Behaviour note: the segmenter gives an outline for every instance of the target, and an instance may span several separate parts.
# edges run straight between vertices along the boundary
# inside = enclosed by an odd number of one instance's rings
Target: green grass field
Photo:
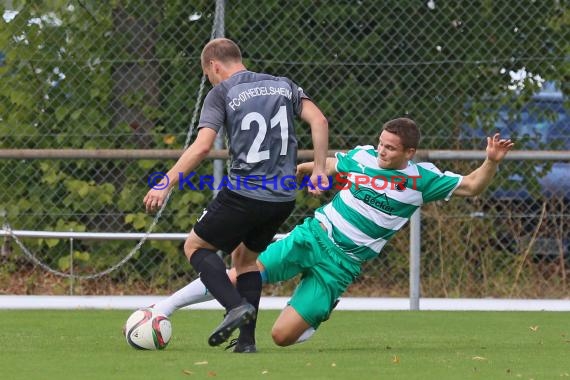
[[[251,355],[235,354],[207,346],[208,335],[222,319],[221,311],[180,311],[172,317],[173,337],[165,351],[138,351],[129,347],[121,334],[122,326],[130,311],[31,311],[0,311],[0,342],[0,379],[182,379],[186,378],[251,379],[477,379],[551,379],[570,378],[570,314],[561,312],[360,312],[336,311],[309,342],[285,348],[274,346],[270,337],[271,325],[278,311],[261,311],[258,327],[258,353]]]

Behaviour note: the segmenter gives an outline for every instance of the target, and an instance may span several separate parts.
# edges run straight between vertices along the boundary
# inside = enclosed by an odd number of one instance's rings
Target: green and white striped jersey
[[[448,200],[461,181],[462,176],[449,172],[443,173],[431,163],[415,163],[410,161],[407,167],[401,170],[383,169],[378,166],[376,149],[372,146],[359,146],[346,153],[336,153],[337,163],[336,169],[347,181],[343,189],[339,190],[332,201],[316,210],[315,218],[324,224],[332,241],[355,261],[361,263],[377,256],[390,238],[404,226],[415,210],[425,203],[438,200]]]

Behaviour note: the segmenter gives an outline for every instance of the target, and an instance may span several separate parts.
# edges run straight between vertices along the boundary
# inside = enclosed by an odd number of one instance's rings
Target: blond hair
[[[223,63],[238,63],[242,61],[241,51],[237,44],[231,40],[226,38],[217,38],[208,42],[204,47],[201,54],[201,63],[204,68],[212,60],[217,60]]]

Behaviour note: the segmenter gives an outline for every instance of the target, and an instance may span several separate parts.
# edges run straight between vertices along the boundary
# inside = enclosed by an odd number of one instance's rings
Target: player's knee
[[[185,242],[184,247],[184,253],[188,260],[190,260],[191,257],[194,252],[196,252],[197,248],[195,244],[189,239],[188,238]]]
[[[232,252],[232,262],[234,266],[243,266],[246,260],[244,250],[245,249],[241,246],[237,248]]]
[[[192,248],[188,242],[188,240],[187,239],[184,245],[184,253],[188,260],[189,260],[192,254],[192,253],[196,250]]]
[[[250,271],[254,271],[258,270],[256,260],[257,262],[258,253],[245,249],[237,249],[233,252],[232,257],[233,263],[239,273],[244,273]]]
[[[284,347],[292,344],[296,342],[296,338],[291,336],[291,335],[287,330],[283,328],[278,326],[274,326],[271,331],[272,337],[273,340],[276,345]]]

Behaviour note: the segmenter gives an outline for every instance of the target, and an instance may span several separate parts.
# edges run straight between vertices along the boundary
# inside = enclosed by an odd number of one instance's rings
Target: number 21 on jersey
[[[254,122],[258,124],[258,131],[246,156],[246,163],[255,163],[270,159],[270,150],[261,150],[261,145],[265,138],[268,132],[266,121],[262,114],[255,112],[250,112],[242,119],[241,126],[241,130],[246,131],[250,130],[251,124]],[[286,155],[288,146],[288,123],[286,106],[281,106],[278,111],[270,120],[270,128],[273,128],[279,125],[280,129],[281,145],[280,155]]]

